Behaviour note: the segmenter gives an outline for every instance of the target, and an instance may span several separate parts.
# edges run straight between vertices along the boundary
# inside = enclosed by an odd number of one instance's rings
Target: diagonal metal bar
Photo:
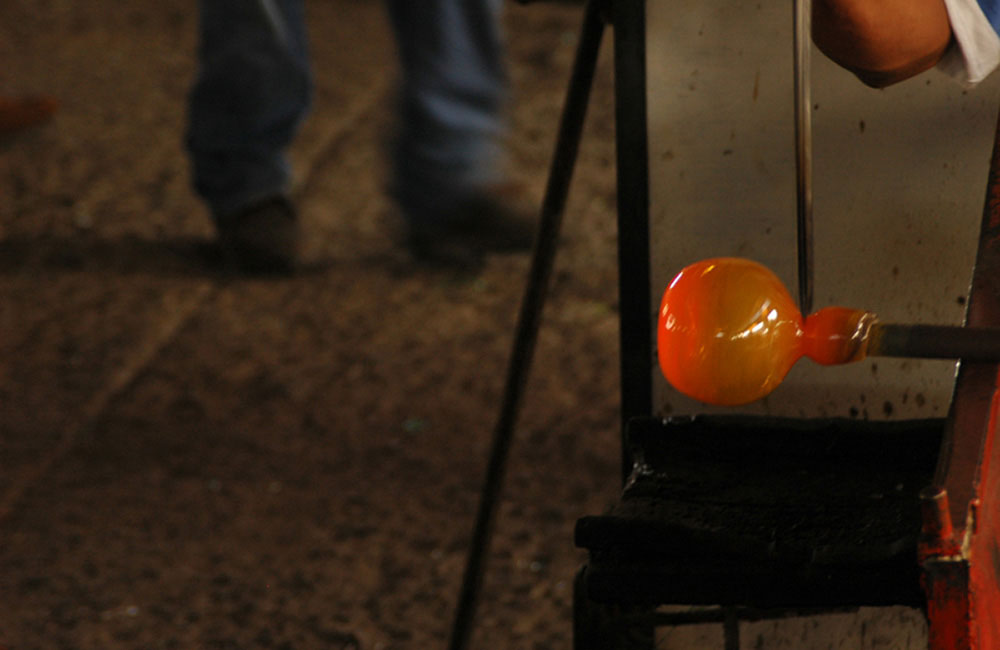
[[[515,425],[530,367],[554,261],[561,224],[577,154],[604,29],[603,0],[588,0],[574,62],[543,202],[530,272],[522,302],[501,405],[467,560],[449,646],[450,650],[462,650],[468,646],[484,572],[485,564]]]

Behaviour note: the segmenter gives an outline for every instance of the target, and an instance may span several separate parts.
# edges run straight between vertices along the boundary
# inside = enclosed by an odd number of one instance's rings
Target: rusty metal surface
[[[972,600],[969,588],[968,564],[946,560],[932,560],[924,563],[924,577],[927,596],[927,610],[929,622],[928,635],[928,646],[930,650],[970,650],[978,647],[974,642],[971,624]]]
[[[998,367],[996,363],[962,363],[956,382],[955,391],[931,493],[947,495],[947,517],[939,505],[926,498],[924,533],[919,552],[923,567],[927,598],[931,650],[1000,648],[1000,545],[1000,523],[997,509],[1000,505],[1000,478],[995,470],[1000,450],[994,442],[997,425]],[[974,327],[995,327],[1000,325],[1000,128],[999,124],[989,175],[977,257],[969,298],[967,325]],[[952,536],[940,533],[947,530],[948,518],[953,529]]]
[[[998,404],[1000,400],[1000,393],[995,392],[991,412],[990,420],[983,446],[982,462],[979,467],[978,496],[970,504],[972,527],[971,553],[973,561],[971,575],[973,594],[975,601],[974,614],[982,648],[1000,648],[1000,574],[1000,478],[1000,457],[1000,447],[995,444],[998,421]]]

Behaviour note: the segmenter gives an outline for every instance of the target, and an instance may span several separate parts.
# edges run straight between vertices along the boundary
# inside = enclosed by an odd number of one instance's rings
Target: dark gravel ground
[[[527,256],[496,257],[474,277],[419,268],[398,247],[395,216],[382,191],[383,135],[391,125],[392,45],[379,1],[319,0],[308,2],[318,87],[315,109],[292,155],[299,174],[296,193],[308,235],[309,269],[291,280],[228,277],[212,263],[208,217],[190,191],[182,145],[184,98],[192,76],[196,13],[194,0],[143,3],[8,0],[0,4],[0,92],[50,92],[62,101],[53,123],[0,141],[0,644],[14,650],[149,648],[442,648],[450,625],[527,267]],[[583,557],[572,545],[572,527],[577,517],[605,510],[618,485],[618,380],[611,74],[604,52],[555,274],[509,471],[475,636],[479,648],[569,649],[571,581]],[[541,197],[582,10],[575,5],[510,6],[508,19],[513,87],[510,167]]]

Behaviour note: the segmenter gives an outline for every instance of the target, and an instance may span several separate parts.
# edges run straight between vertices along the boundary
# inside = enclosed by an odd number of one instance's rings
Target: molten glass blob
[[[804,319],[782,283],[769,269],[755,262],[739,258],[715,258],[693,264],[683,269],[672,281],[664,294],[659,313],[657,335],[659,364],[665,377],[679,391],[702,402],[723,405],[741,405],[762,398],[776,388],[799,358],[805,355],[824,365],[842,364],[862,359],[866,356],[870,328],[877,318],[870,312],[840,307],[827,307]]]

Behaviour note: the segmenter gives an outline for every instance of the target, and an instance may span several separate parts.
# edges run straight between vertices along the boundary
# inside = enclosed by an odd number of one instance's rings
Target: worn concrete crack
[[[199,284],[187,299],[167,310],[158,321],[158,326],[146,340],[121,365],[110,378],[84,405],[74,423],[69,425],[60,440],[36,462],[23,470],[0,496],[0,523],[6,521],[16,509],[26,493],[45,476],[62,459],[72,450],[81,436],[92,429],[116,398],[126,392],[166,347],[175,340],[178,334],[214,292],[213,285],[207,282]]]

